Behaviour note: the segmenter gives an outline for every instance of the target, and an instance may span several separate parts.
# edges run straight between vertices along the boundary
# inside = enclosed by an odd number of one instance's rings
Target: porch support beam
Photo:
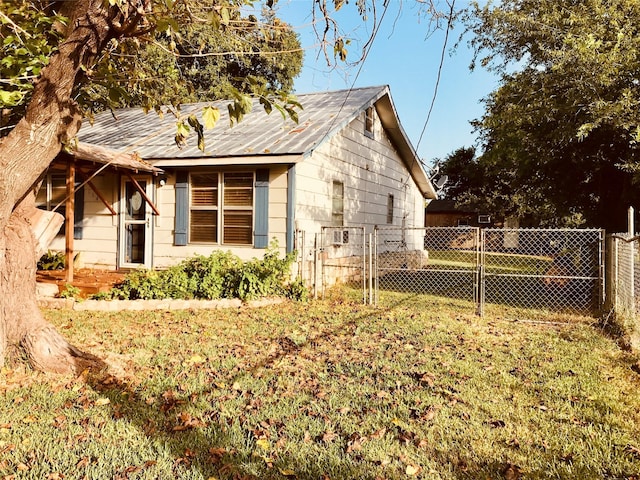
[[[95,186],[90,179],[88,181],[84,172],[79,172],[83,180],[83,182],[87,184],[102,202],[112,215],[116,217],[117,213],[101,193]]]

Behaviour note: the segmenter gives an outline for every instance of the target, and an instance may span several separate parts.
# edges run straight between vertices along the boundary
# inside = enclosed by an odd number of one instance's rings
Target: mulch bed
[[[69,283],[80,290],[80,296],[84,298],[93,294],[107,291],[124,278],[127,272],[106,270],[84,269],[75,269],[73,281]],[[47,270],[37,272],[37,281],[43,283],[53,283],[58,285],[59,291],[64,290],[67,284],[65,270]]]

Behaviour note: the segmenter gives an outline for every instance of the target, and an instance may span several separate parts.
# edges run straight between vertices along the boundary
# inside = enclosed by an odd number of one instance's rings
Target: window
[[[344,226],[344,186],[342,182],[337,181],[333,181],[332,194],[332,225],[337,226]]]
[[[236,172],[214,173],[191,173],[191,192],[189,241],[193,243],[214,243],[247,245],[252,243],[253,229],[253,217],[254,177],[253,172]]]
[[[56,211],[64,215],[64,210],[65,206],[64,201],[66,197],[66,178],[65,174],[56,174],[51,173],[47,174],[37,197],[36,203],[38,207],[47,210],[52,210],[57,206]]]
[[[374,119],[375,121],[374,112],[374,107],[368,107],[365,112],[365,135],[371,138],[375,137],[374,136]]]
[[[394,212],[394,197],[393,193],[388,195],[387,210],[387,224],[393,224]]]

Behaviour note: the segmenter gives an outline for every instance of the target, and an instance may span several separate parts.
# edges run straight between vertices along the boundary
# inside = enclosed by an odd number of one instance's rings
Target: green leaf
[[[218,108],[209,106],[203,108],[202,114],[203,122],[204,120],[204,125],[206,129],[212,129],[220,118],[220,112]]]
[[[271,102],[265,97],[260,97],[260,101],[259,99],[260,104],[262,104],[266,113],[269,114],[271,113],[273,107]]]

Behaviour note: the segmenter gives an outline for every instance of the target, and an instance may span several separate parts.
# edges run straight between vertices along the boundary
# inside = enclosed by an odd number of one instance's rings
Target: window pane
[[[191,202],[192,206],[217,206],[217,202],[218,198],[217,188],[213,188],[201,189],[192,188],[191,193]]]
[[[230,206],[236,206],[251,207],[253,204],[253,173],[242,172],[224,173],[224,203],[225,207]]]
[[[253,220],[251,211],[225,211],[224,216],[224,224],[223,243],[228,244],[252,244],[252,226]]]
[[[218,173],[198,173],[196,174],[191,174],[191,183],[192,187],[196,188],[205,187],[217,187],[218,183]]]
[[[51,196],[50,203],[52,209],[66,198],[66,179],[65,175],[53,174],[51,177]]]
[[[342,182],[335,181],[333,182],[332,197],[332,224],[336,226],[342,226],[344,221],[344,186]]]
[[[190,227],[190,242],[201,243],[213,243],[217,242],[217,211],[213,210],[191,210]]]

